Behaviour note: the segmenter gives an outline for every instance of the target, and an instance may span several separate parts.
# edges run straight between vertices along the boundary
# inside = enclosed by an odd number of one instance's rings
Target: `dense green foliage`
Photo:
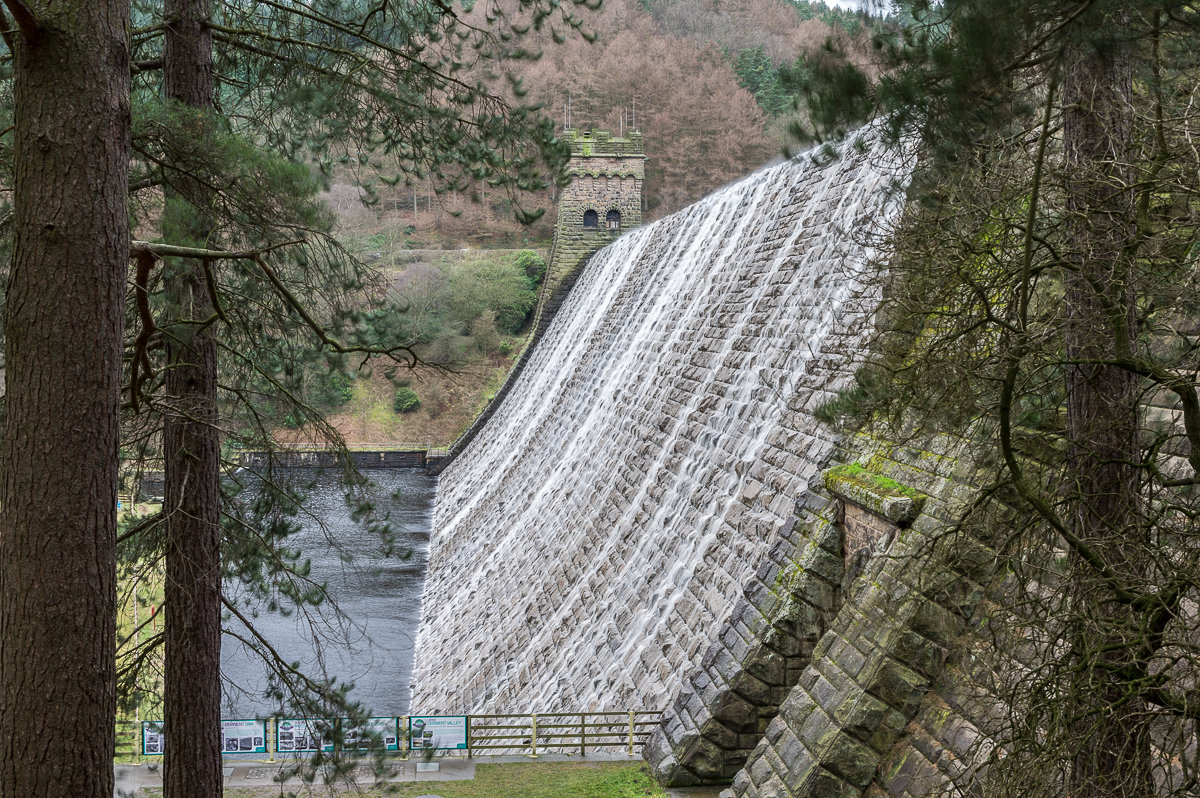
[[[515,265],[522,270],[532,284],[539,285],[543,279],[548,268],[547,262],[537,253],[531,250],[523,250],[516,255]]]
[[[792,104],[792,98],[787,91],[778,68],[766,54],[760,44],[754,48],[744,49],[736,54],[734,65],[740,85],[752,93],[765,114],[769,116],[777,116],[789,110]]]
[[[401,386],[396,390],[393,402],[393,410],[397,413],[406,413],[414,411],[420,407],[420,398],[412,388],[405,386]]]
[[[310,395],[314,404],[326,408],[337,408],[347,403],[353,397],[354,389],[351,377],[343,373],[334,371],[324,375],[312,375],[313,388]]]
[[[522,325],[536,302],[535,284],[516,264],[499,262],[488,259],[471,267],[461,264],[448,268],[448,323],[463,334],[469,331],[473,322],[485,311],[490,310],[495,314],[496,330],[508,333],[516,332]]]
[[[536,304],[538,286],[546,268],[544,260],[534,252],[482,252],[449,254],[429,260],[414,260],[399,270],[392,282],[397,307],[403,309],[388,316],[389,322],[398,326],[410,342],[436,362],[453,362],[459,358],[441,356],[456,349],[450,339],[461,338],[471,339],[462,346],[476,346],[485,353],[493,351],[501,344],[498,336],[514,334],[524,326]]]

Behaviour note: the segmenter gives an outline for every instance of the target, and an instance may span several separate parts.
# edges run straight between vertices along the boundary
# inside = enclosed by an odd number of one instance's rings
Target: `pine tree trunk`
[[[111,798],[113,790],[116,588],[115,561],[118,431],[125,276],[130,252],[126,201],[130,148],[128,4],[111,0],[30,4],[41,34],[32,38],[15,29],[15,182],[14,251],[5,312],[7,402],[0,470],[0,795],[4,798]]]
[[[221,645],[219,455],[216,346],[210,325],[196,324],[212,317],[213,307],[201,261],[175,259],[166,264],[165,285],[168,299],[166,396],[169,407],[164,424],[166,535],[164,719],[164,798],[220,798],[222,791],[222,761],[220,739],[220,649]],[[168,0],[165,5],[166,33],[164,57],[165,98],[198,111],[189,123],[197,138],[209,137],[213,104],[212,38],[206,23],[210,14],[209,0]],[[211,246],[211,195],[200,181],[186,178],[188,164],[178,164],[181,170],[170,179],[164,223],[166,237],[174,244]]]
[[[1103,42],[1083,41],[1069,45],[1064,86],[1063,144],[1067,179],[1067,341],[1067,368],[1068,481],[1073,531],[1128,587],[1137,588],[1142,573],[1138,558],[1143,549],[1133,530],[1138,529],[1138,378],[1129,371],[1103,362],[1132,355],[1136,334],[1133,270],[1127,250],[1134,233],[1130,164],[1132,77],[1128,11],[1115,11],[1102,18]],[[1071,798],[1152,796],[1151,760],[1145,706],[1116,673],[1126,663],[1139,628],[1137,617],[1124,605],[1111,601],[1111,590],[1094,566],[1077,556],[1072,564],[1072,593],[1078,597],[1072,643],[1076,647],[1072,690],[1079,707],[1097,711],[1075,722],[1076,749],[1071,788]]]

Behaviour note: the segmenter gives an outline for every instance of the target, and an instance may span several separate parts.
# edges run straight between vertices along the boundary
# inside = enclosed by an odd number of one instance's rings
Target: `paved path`
[[[436,782],[474,779],[476,763],[531,762],[527,756],[484,756],[471,759],[456,757],[439,757],[432,765],[436,765],[436,770],[427,767],[425,762],[418,760],[388,760],[392,771],[383,781],[394,782]],[[287,763],[255,761],[238,762],[226,760],[224,771],[224,783],[227,788],[278,787],[281,769]],[[161,761],[138,765],[120,764],[115,766],[116,783],[115,798],[131,798],[143,787],[162,787]],[[548,754],[539,757],[538,762],[589,762],[612,761],[634,762],[639,760],[620,755],[606,754],[590,755],[585,759],[575,756]],[[721,788],[668,789],[669,798],[717,798]],[[360,765],[350,776],[358,785],[366,787],[376,783],[376,777],[369,765]],[[301,786],[303,782],[295,777],[284,780],[284,785]]]
[[[474,779],[476,759],[442,758],[436,763],[437,769],[426,769],[423,762],[397,760],[388,762],[390,771],[383,781],[394,782],[431,782]],[[253,762],[243,764],[226,761],[224,771],[224,784],[226,788],[274,787],[280,784],[281,763]],[[132,798],[141,787],[162,787],[161,766],[156,763],[139,765],[117,765],[115,769],[116,781],[115,798]],[[365,764],[355,768],[347,782],[348,787],[351,780],[361,786],[369,786],[377,782],[371,766]],[[300,786],[305,782],[294,777],[283,780],[285,785]]]

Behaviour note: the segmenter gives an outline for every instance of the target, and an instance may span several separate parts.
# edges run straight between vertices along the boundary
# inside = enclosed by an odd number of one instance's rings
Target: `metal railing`
[[[346,451],[426,451],[431,452],[446,451],[447,447],[437,446],[427,442],[397,442],[386,441],[382,442],[361,442],[345,443]],[[279,451],[327,451],[335,448],[326,442],[287,442],[277,444]]]
[[[585,756],[590,752],[615,749],[633,757],[660,722],[662,711],[614,711],[610,712],[572,712],[517,714],[482,714],[465,716],[467,723],[466,756],[499,754],[524,755],[536,759],[540,754],[552,752]],[[156,757],[142,753],[142,723],[129,720],[116,722],[116,755],[119,760],[140,762],[143,756]],[[266,720],[266,747],[269,761],[274,762],[278,753],[289,758],[293,753],[278,751],[277,719]],[[409,716],[400,716],[396,718],[400,741],[399,755],[407,759],[411,751],[407,733]],[[439,751],[444,756],[449,751]]]

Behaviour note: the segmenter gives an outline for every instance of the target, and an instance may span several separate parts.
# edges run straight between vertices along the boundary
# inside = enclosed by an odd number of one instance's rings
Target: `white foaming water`
[[[832,450],[833,436],[810,412],[849,378],[869,335],[877,288],[863,273],[877,253],[870,241],[901,207],[894,183],[903,176],[899,160],[868,139],[863,147],[846,146],[843,158],[818,166],[807,155],[749,177],[672,216],[621,238],[595,256],[497,413],[440,480],[414,676],[414,712],[538,711],[661,708],[714,636],[764,555],[788,528],[795,506]]]

